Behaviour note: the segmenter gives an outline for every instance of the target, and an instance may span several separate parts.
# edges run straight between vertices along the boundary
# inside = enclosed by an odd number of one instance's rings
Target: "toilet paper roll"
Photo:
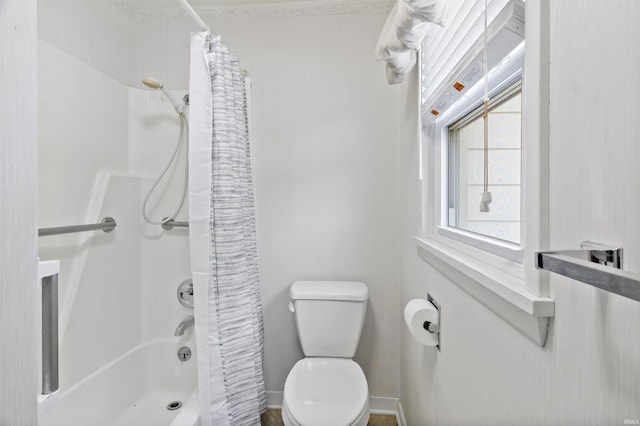
[[[434,324],[438,324],[438,311],[429,301],[422,299],[412,299],[407,304],[404,311],[405,322],[413,337],[420,343],[426,346],[436,346],[439,341],[439,337],[438,333],[431,333],[424,328],[424,323],[427,321]]]

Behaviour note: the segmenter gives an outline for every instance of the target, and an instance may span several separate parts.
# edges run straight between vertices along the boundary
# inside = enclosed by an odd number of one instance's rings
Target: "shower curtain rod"
[[[192,7],[187,0],[176,0],[184,10],[195,22],[201,31],[210,31],[209,27],[205,23],[195,11]],[[245,77],[248,77],[249,75],[248,71],[244,69],[241,69]]]
[[[201,31],[210,31],[209,27],[208,27],[187,1],[188,0],[176,0],[188,15],[195,21]]]

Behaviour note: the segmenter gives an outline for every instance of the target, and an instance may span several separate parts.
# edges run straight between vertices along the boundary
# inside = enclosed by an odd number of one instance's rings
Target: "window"
[[[526,65],[524,28],[525,4],[520,0],[489,0],[487,55],[489,105],[488,188],[493,197],[488,213],[480,213],[480,194],[484,191],[483,58],[484,0],[462,0],[452,5],[451,18],[444,28],[431,26],[423,42],[421,53],[421,169],[423,217],[421,231],[415,238],[421,258],[435,266],[454,283],[492,309],[533,341],[543,346],[546,334],[545,319],[554,315],[554,302],[549,297],[548,276],[536,269],[534,251],[548,246],[548,186],[549,76],[548,10],[537,2],[527,2]]]
[[[487,157],[488,189],[492,196],[488,212],[481,212],[480,205],[481,196],[484,190],[484,152],[483,81],[479,78],[465,90],[458,99],[451,102],[430,124],[434,131],[433,143],[437,146],[439,170],[437,203],[439,207],[433,223],[437,234],[521,264],[524,253],[521,244],[524,219],[521,214],[522,123],[525,118],[522,111],[522,84],[524,63],[525,43],[521,42],[509,52],[503,53],[489,70],[489,124]]]
[[[519,80],[493,98],[489,103],[488,142],[485,163],[483,109],[482,105],[448,126],[448,211],[447,226],[516,244],[520,244],[521,176],[522,93],[521,81]],[[488,189],[493,196],[488,211],[481,211],[480,205],[485,179],[485,168],[487,173]]]
[[[524,36],[524,4],[519,0],[489,0],[486,48],[484,37],[484,0],[465,0],[459,3],[459,13],[465,19],[453,21],[458,27],[428,31],[422,46],[422,115],[424,138],[433,144],[433,151],[425,151],[436,175],[431,188],[435,213],[425,213],[426,232],[436,234],[518,263],[523,263],[523,231],[526,227],[521,214],[522,124],[524,120],[522,109],[525,47]],[[488,96],[490,100],[489,129],[489,146],[485,154],[483,114],[485,59],[488,73]],[[479,203],[484,191],[493,198],[486,213]]]

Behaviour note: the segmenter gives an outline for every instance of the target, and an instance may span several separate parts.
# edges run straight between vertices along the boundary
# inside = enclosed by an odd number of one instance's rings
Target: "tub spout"
[[[194,317],[193,315],[189,315],[184,318],[178,325],[175,331],[175,336],[182,336],[187,328],[188,327],[194,325]]]

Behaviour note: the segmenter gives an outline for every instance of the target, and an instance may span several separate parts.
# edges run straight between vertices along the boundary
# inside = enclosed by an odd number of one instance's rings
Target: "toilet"
[[[297,362],[290,371],[285,382],[282,409],[282,415],[285,426],[366,426],[369,419],[369,397],[367,380],[361,367],[352,359],[357,349],[364,322],[369,289],[364,283],[345,281],[297,281],[291,287],[289,308],[294,313],[299,339],[305,358]]]

